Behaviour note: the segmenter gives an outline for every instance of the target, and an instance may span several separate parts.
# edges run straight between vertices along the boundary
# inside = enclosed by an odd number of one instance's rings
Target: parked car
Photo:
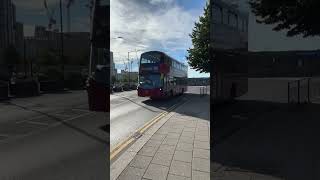
[[[123,87],[124,92],[125,91],[129,91],[130,89],[130,88],[129,84],[124,84]]]
[[[135,90],[137,90],[137,85],[133,84],[130,86],[130,89]]]
[[[121,85],[114,85],[113,88],[114,93],[115,92],[119,92],[123,91],[123,89]]]
[[[110,94],[114,93],[113,92],[113,90],[114,86],[112,84],[110,87]]]

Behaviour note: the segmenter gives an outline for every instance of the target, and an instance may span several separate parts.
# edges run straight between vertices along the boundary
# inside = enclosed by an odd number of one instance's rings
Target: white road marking
[[[0,137],[3,137],[8,138],[10,136],[6,134],[0,134]]]
[[[40,122],[30,121],[26,121],[26,123],[38,125],[46,126],[50,125],[48,123]]]
[[[72,110],[84,112],[88,113],[86,112],[91,112],[88,110],[75,108],[72,108]]]
[[[41,116],[37,116],[33,118],[20,121],[16,121],[15,123],[17,124],[25,122],[34,120],[39,119],[47,116],[43,115],[39,115]]]
[[[34,131],[32,131],[28,133],[22,135],[18,135],[11,137],[13,138],[8,138],[10,137],[5,135],[2,137],[7,137],[8,139],[1,141],[0,142],[1,143],[5,143],[11,140],[13,140],[23,138],[31,135],[36,134],[49,129],[55,127],[56,127],[62,124],[61,122],[57,122],[55,123],[54,123],[50,125],[46,126],[46,128],[44,128]],[[63,122],[65,122],[70,121],[75,119],[80,118],[87,115],[92,114],[92,112],[88,113],[87,113],[74,117],[63,120]],[[0,136],[2,136],[1,133]]]

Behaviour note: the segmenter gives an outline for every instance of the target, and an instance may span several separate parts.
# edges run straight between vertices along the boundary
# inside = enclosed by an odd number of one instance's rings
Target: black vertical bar
[[[308,103],[310,103],[310,78],[308,78]]]
[[[61,31],[60,36],[61,40],[60,44],[61,42],[61,58],[62,68],[63,80],[64,82],[64,49],[63,34],[63,26],[62,11],[62,0],[60,0],[60,27]]]
[[[290,82],[288,82],[288,105],[290,102]]]
[[[24,38],[23,42],[24,40],[23,44],[24,52],[24,69],[25,79],[27,76],[27,68],[26,55],[26,41]]]
[[[300,80],[298,80],[298,104],[300,104]]]

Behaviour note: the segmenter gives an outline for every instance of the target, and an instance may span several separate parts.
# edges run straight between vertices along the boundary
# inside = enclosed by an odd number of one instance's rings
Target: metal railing
[[[288,103],[298,103],[296,104],[305,103],[310,103],[314,100],[320,97],[320,79],[314,78],[302,78],[304,79],[299,79],[294,81],[288,82]]]
[[[204,87],[200,87],[200,96],[204,96],[208,94],[208,86],[202,86]]]

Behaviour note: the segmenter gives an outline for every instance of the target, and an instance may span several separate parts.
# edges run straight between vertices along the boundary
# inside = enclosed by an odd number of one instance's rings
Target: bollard
[[[298,80],[298,104],[300,104],[300,80]]]
[[[308,80],[308,90],[307,88],[308,94],[307,93],[308,96],[308,103],[310,103],[310,77]]]
[[[290,82],[288,82],[288,105],[290,102]]]

